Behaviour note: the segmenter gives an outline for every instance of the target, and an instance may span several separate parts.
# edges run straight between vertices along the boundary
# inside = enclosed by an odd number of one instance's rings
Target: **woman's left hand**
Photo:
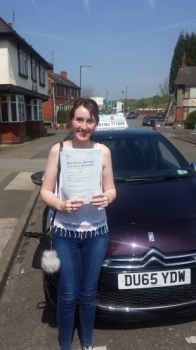
[[[91,201],[90,199],[90,204],[97,207],[102,208],[107,207],[110,203],[110,201],[109,196],[103,193],[98,193],[100,194],[93,195]]]

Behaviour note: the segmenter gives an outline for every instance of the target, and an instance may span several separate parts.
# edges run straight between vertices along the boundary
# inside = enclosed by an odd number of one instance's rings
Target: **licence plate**
[[[189,284],[191,283],[191,270],[189,269],[181,269],[179,270],[170,270],[153,272],[137,273],[130,273],[118,274],[118,289],[128,289],[145,288],[160,287],[180,285]]]

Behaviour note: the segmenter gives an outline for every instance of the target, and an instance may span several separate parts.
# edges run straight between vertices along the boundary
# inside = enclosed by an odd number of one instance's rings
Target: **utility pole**
[[[13,10],[12,15],[13,20],[12,24],[13,30],[14,28],[15,16],[15,12]]]
[[[54,72],[54,60],[53,49],[52,52],[48,52],[52,55],[52,60],[53,70]]]
[[[123,105],[122,111],[124,114],[124,91],[122,91],[123,97],[122,101]]]

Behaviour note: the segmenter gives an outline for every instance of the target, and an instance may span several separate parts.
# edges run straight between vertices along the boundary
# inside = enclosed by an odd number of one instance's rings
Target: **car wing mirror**
[[[44,171],[40,171],[40,172],[33,173],[31,176],[31,178],[32,182],[36,185],[41,186],[44,178],[44,173],[45,173]]]
[[[196,161],[195,161],[191,163],[191,166],[196,173]]]

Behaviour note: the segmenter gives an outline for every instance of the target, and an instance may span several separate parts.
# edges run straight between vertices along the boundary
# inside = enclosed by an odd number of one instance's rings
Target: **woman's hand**
[[[79,199],[69,199],[71,200],[67,200],[61,203],[61,205],[60,210],[64,212],[71,213],[77,211],[83,204],[83,200]]]
[[[103,193],[101,193],[93,195],[91,201],[90,199],[90,204],[97,207],[102,208],[106,207],[110,204],[110,200],[108,195]]]

